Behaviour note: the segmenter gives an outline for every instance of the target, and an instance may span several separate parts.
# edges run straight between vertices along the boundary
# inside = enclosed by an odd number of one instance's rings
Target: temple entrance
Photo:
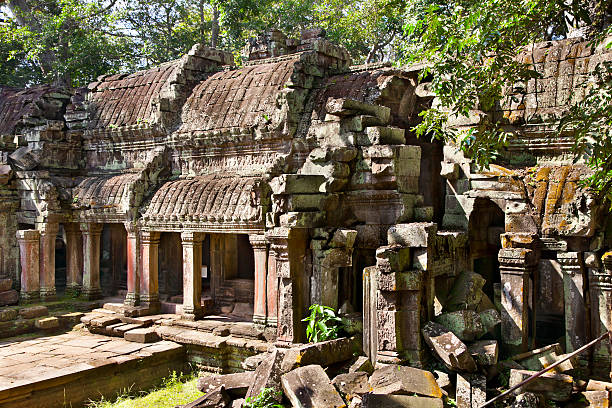
[[[473,271],[481,275],[486,281],[483,291],[492,300],[496,299],[495,292],[495,287],[500,285],[500,278],[498,256],[501,245],[500,235],[505,232],[505,215],[498,205],[487,199],[478,198],[475,202],[474,209],[471,214],[469,222],[469,240],[470,258],[472,265]]]
[[[124,297],[127,290],[127,234],[123,224],[104,224],[101,237],[100,254],[100,283],[102,294],[105,297],[118,295]]]
[[[169,301],[173,303],[182,303],[183,287],[183,253],[181,237],[180,233],[168,232],[163,232],[160,236],[158,268],[159,274],[159,296],[161,301]]]
[[[56,292],[58,296],[64,295],[66,291],[67,279],[67,260],[66,239],[64,226],[60,225],[58,234],[55,241],[55,280]]]

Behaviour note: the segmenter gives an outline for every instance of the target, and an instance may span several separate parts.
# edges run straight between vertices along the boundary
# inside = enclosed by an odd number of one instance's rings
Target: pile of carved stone
[[[12,279],[0,279],[0,306],[4,306],[17,304],[19,299],[19,293],[15,290],[11,288],[13,284]]]
[[[343,338],[286,349],[273,347],[269,352],[247,358],[242,366],[249,372],[221,375],[205,375],[198,380],[198,387],[206,395],[181,408],[210,408],[241,407],[254,402],[263,393],[267,392],[281,404],[297,407],[395,407],[443,407],[444,393],[431,372],[405,366],[385,365],[375,369],[367,356],[354,357],[359,345],[354,339]]]

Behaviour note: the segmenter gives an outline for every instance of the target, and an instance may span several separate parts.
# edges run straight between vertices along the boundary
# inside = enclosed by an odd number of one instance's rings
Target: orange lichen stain
[[[539,182],[544,181],[548,181],[550,173],[552,169],[551,167],[543,167],[538,169],[537,170],[535,180]]]
[[[606,251],[608,252],[604,253],[602,257],[601,256],[602,261],[606,259],[604,258],[612,258],[612,251]]]
[[[492,176],[515,176],[516,172],[499,165],[491,164],[489,170],[482,173],[482,174]]]
[[[578,189],[577,183],[573,181],[569,181],[567,182],[566,182],[564,190],[562,196],[562,201],[561,199],[562,204],[568,204],[574,201],[577,189]]]

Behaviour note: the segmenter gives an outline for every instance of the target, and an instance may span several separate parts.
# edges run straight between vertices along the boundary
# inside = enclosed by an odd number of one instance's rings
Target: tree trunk
[[[219,11],[217,6],[213,4],[213,17],[211,35],[211,46],[212,48],[216,48],[218,44],[220,27],[219,26]]]

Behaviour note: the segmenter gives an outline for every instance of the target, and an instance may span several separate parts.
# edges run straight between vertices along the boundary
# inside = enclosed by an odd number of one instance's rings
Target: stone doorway
[[[160,300],[175,303],[182,303],[183,287],[183,251],[181,237],[180,233],[170,232],[162,232],[160,236],[158,268],[159,274],[159,292]]]
[[[55,280],[56,292],[58,296],[62,296],[66,293],[67,277],[67,249],[64,225],[60,225],[58,234],[55,241]]]
[[[106,297],[115,296],[119,296],[124,297],[127,290],[127,233],[123,224],[104,224],[101,237],[100,264],[100,282],[102,295]]]

